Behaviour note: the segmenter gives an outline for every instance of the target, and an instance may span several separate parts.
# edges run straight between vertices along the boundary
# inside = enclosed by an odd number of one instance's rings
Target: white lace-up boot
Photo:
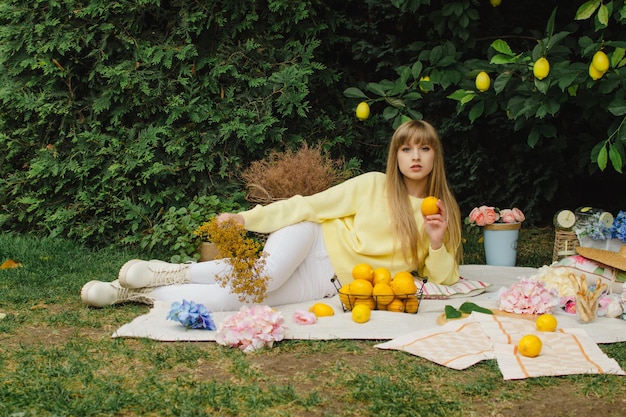
[[[122,287],[135,289],[142,288],[147,288],[171,285],[190,283],[191,280],[189,272],[190,264],[173,264],[157,260],[144,261],[135,259],[128,262],[122,266],[118,276],[119,282]]]
[[[155,300],[151,295],[152,289],[131,289],[120,287],[118,280],[111,282],[106,282],[93,280],[86,283],[81,290],[81,299],[83,304],[94,307],[101,307],[124,303],[134,302],[153,305]]]

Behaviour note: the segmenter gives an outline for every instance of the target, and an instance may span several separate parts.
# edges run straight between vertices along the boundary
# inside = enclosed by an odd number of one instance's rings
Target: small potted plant
[[[491,206],[483,205],[472,210],[466,220],[466,224],[481,227],[483,231],[483,241],[485,252],[486,263],[489,265],[504,266],[515,266],[517,250],[517,242],[521,225],[525,218],[524,213],[516,207],[508,209],[501,209]]]

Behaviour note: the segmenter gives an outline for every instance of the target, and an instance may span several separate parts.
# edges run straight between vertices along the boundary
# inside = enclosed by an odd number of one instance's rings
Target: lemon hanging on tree
[[[599,79],[603,77],[604,73],[597,70],[593,64],[592,63],[589,65],[589,69],[588,71],[589,75],[594,81]]]
[[[599,72],[603,73],[607,71],[610,67],[610,63],[607,55],[602,51],[597,51],[594,55],[592,59],[591,65]]]
[[[489,76],[485,71],[482,71],[477,74],[475,81],[475,85],[478,91],[483,92],[487,91],[489,88],[491,84],[491,80]]]
[[[490,5],[491,3],[492,7],[498,7],[501,3],[502,0],[490,0]]]
[[[364,101],[360,103],[359,103],[356,109],[356,117],[360,120],[362,121],[367,120],[370,114],[370,107],[368,103]]]
[[[419,89],[424,93],[428,93],[430,90],[427,89],[422,86],[421,83],[422,81],[427,82],[429,82],[430,81],[430,77],[427,75],[420,77],[419,81],[420,81]]]
[[[550,71],[550,65],[548,60],[544,57],[542,57],[536,61],[533,67],[533,74],[537,79],[541,80],[545,79],[548,75]]]

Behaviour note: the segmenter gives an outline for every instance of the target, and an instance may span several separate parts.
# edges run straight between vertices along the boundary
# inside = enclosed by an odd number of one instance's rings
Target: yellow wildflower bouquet
[[[233,269],[228,274],[217,276],[216,280],[220,286],[225,287],[229,286],[232,292],[236,294],[241,302],[261,303],[266,298],[267,286],[269,276],[262,274],[266,263],[265,258],[267,254],[261,251],[261,244],[246,236],[247,232],[241,225],[233,221],[228,221],[218,226],[216,217],[201,224],[193,233],[215,244],[218,250],[218,258],[225,258]]]

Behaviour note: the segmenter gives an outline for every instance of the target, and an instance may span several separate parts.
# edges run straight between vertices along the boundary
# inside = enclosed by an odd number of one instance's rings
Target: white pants
[[[269,276],[267,297],[262,303],[272,306],[315,300],[336,294],[336,289],[331,280],[334,274],[323,239],[320,224],[303,222],[279,230],[269,235],[263,250],[267,253],[264,275]],[[192,283],[188,284],[158,287],[153,290],[152,296],[158,300],[170,302],[186,300],[204,304],[210,311],[223,311],[238,310],[243,303],[239,301],[237,294],[232,294],[229,287],[223,288],[215,280],[216,275],[227,274],[232,267],[224,259],[191,264],[190,271]]]

